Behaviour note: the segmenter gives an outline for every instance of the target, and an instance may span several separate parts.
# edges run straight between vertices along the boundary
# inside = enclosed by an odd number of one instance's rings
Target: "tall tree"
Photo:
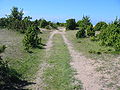
[[[23,9],[19,11],[17,7],[13,7],[11,10],[11,15],[10,13],[9,17],[19,20],[22,20],[24,13],[23,14]]]

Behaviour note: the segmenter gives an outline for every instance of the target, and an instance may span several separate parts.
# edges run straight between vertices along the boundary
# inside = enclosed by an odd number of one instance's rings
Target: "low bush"
[[[40,28],[44,28],[48,25],[50,24],[44,19],[42,20],[41,20],[40,24]]]
[[[76,23],[75,19],[69,19],[67,20],[66,21],[66,30],[75,30],[76,28]]]
[[[89,38],[91,39],[89,40],[94,41],[99,41],[99,38],[95,36],[93,36]]]
[[[38,47],[41,43],[41,38],[38,37],[38,32],[37,34],[38,31],[36,27],[34,26],[30,26],[27,31],[24,37],[23,42],[24,47],[25,45],[25,50],[29,51],[30,48],[34,48]]]
[[[48,25],[44,28],[50,30],[53,28],[49,25]]]
[[[6,47],[5,45],[1,45],[0,48],[0,53],[4,52],[4,51]]]
[[[77,39],[86,37],[85,30],[84,28],[80,28],[82,29],[80,30],[76,33],[76,37]]]
[[[86,31],[86,33],[88,37],[91,36],[95,36],[95,31],[93,30],[93,26],[91,25],[89,26],[87,26]]]

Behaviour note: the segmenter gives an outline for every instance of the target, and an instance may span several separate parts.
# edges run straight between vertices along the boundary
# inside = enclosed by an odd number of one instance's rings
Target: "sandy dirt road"
[[[49,53],[52,46],[53,46],[52,43],[52,39],[55,34],[59,34],[62,35],[64,41],[68,48],[70,54],[72,58],[71,63],[70,63],[73,69],[74,68],[76,72],[75,79],[76,77],[76,79],[81,81],[83,85],[83,90],[109,90],[111,89],[103,88],[103,87],[99,80],[100,80],[101,73],[97,72],[96,72],[95,68],[97,68],[92,64],[94,64],[94,60],[91,60],[87,58],[79,52],[74,49],[74,47],[71,42],[67,39],[65,33],[66,35],[65,29],[63,28],[59,28],[59,30],[54,30],[56,31],[51,32],[51,34],[47,43],[46,50],[46,57],[45,57],[47,61],[48,56],[49,58]],[[41,81],[43,81],[42,78],[42,74],[47,66],[47,63],[45,62],[44,61],[42,65],[39,66],[41,67],[39,71],[37,73],[36,78],[34,82],[36,83],[32,88],[32,90],[43,90],[44,83]]]

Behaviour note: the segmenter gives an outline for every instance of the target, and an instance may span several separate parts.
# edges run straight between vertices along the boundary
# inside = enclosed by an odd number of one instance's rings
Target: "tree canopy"
[[[75,19],[70,19],[66,20],[66,29],[68,30],[72,30],[76,29],[76,23]]]

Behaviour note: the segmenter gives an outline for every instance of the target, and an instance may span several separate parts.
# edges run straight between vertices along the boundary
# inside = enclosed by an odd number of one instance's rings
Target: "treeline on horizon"
[[[66,30],[74,30],[78,29],[79,30],[76,35],[77,38],[91,37],[95,41],[100,41],[101,45],[110,46],[114,47],[116,51],[119,51],[120,49],[120,19],[116,18],[113,22],[107,23],[103,21],[98,22],[94,27],[92,23],[91,24],[91,20],[90,17],[86,16],[83,16],[82,20],[80,20],[76,22],[75,19],[70,19],[66,20],[66,23],[58,23],[60,22],[54,23],[50,21],[46,21],[45,19],[37,19],[33,21],[31,19],[33,18],[29,16],[22,17],[24,16],[23,10],[24,9],[20,10],[16,7],[13,7],[11,10],[11,11],[10,15],[6,15],[6,17],[4,17],[0,18],[0,28],[5,28],[18,31],[22,33],[25,33],[29,27],[33,26],[35,28],[33,29],[38,29],[40,32],[40,28],[53,29],[57,29],[59,27],[66,27]],[[100,33],[101,34],[95,35],[95,31],[99,31]]]
[[[5,17],[0,18],[0,28],[5,28],[18,31],[22,33],[26,33],[24,32],[26,31],[28,27],[34,25],[32,26],[37,26],[39,28],[53,29],[57,29],[58,24],[59,26],[63,26],[63,23],[58,23],[60,22],[54,23],[50,21],[44,20],[46,19],[37,19],[33,21],[32,22],[32,17],[30,16],[24,16],[23,9],[21,10],[20,11],[18,7],[13,7],[11,10],[11,11],[10,15],[6,15]]]

